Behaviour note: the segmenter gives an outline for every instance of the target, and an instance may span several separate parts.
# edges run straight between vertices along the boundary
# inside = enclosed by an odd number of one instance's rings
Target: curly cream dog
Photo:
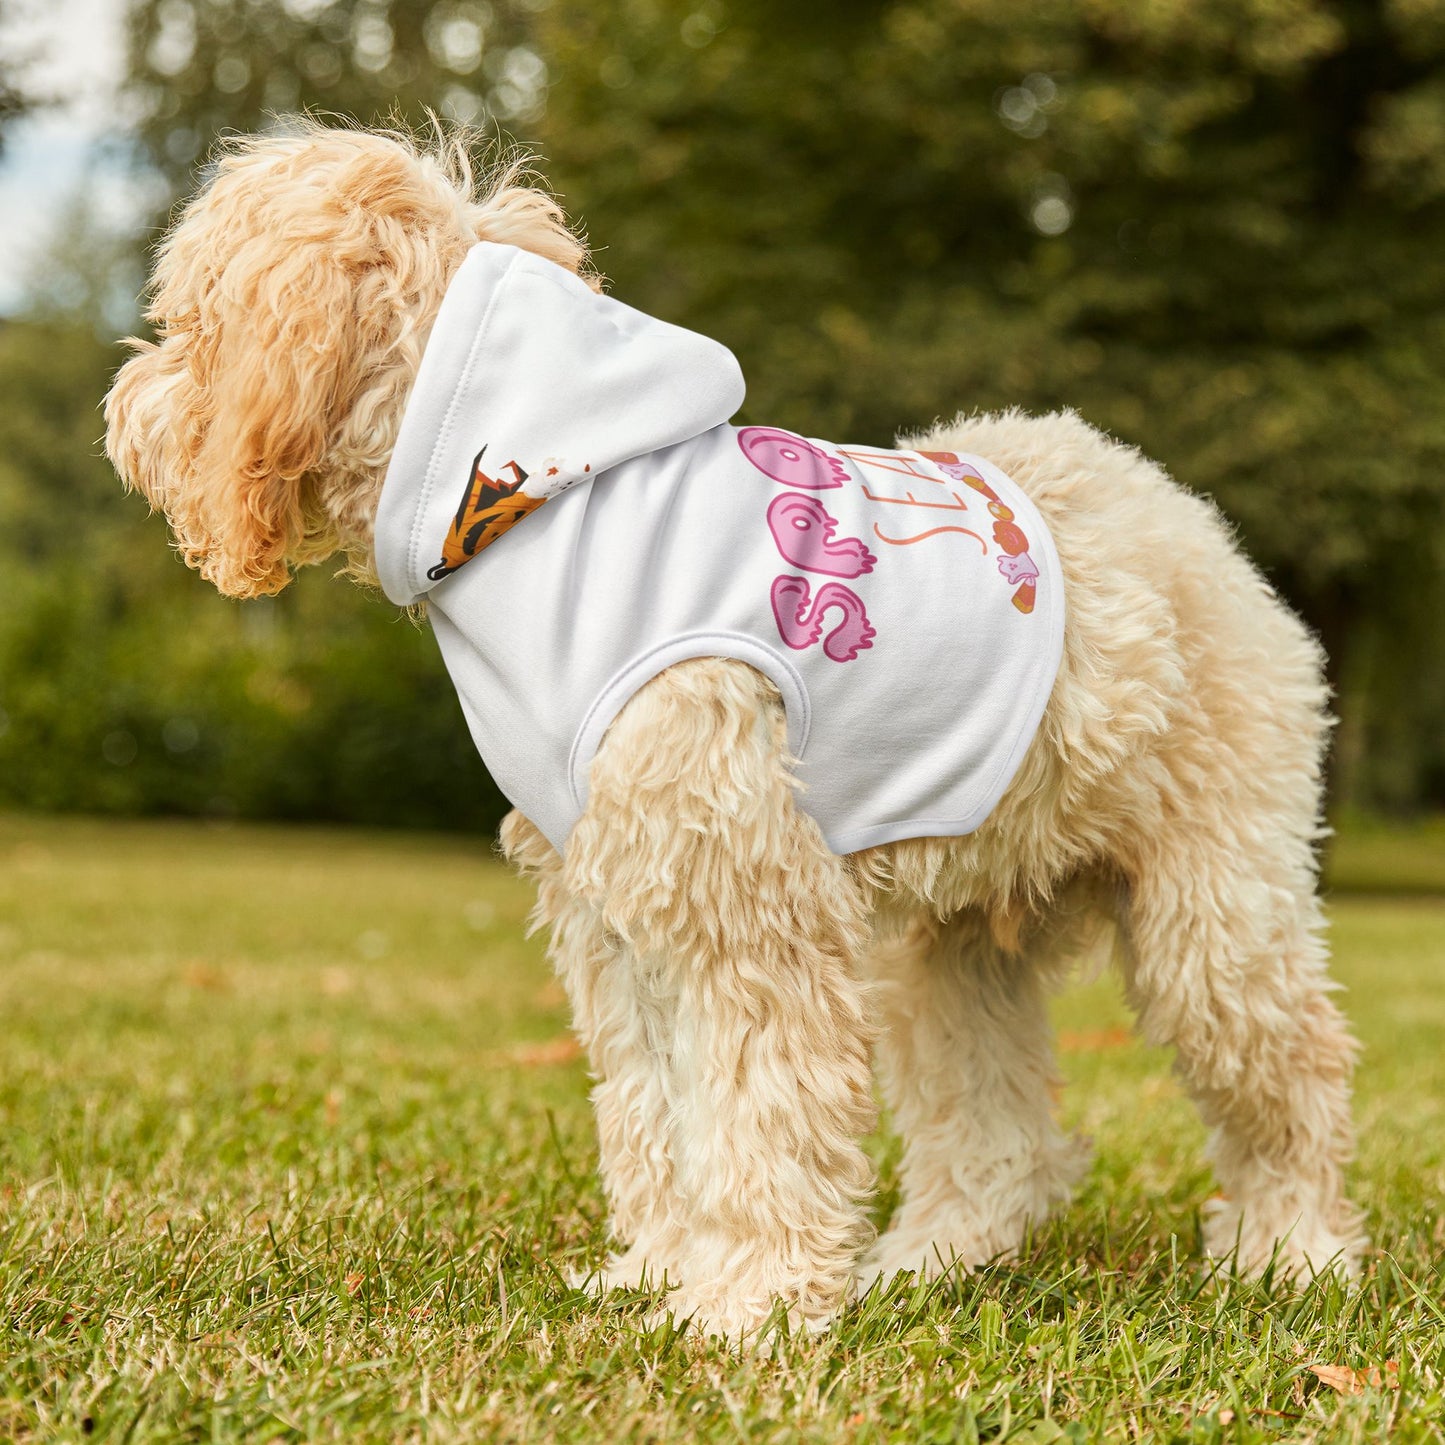
[[[503,826],[505,853],[539,882],[539,913],[594,1073],[601,1165],[618,1252],[596,1277],[602,1286],[667,1280],[671,1312],[728,1338],[755,1333],[781,1299],[796,1323],[822,1327],[862,1281],[1007,1257],[1033,1222],[1066,1200],[1086,1158],[1053,1121],[1047,994],[1108,916],[1118,919],[1125,984],[1146,1039],[1175,1048],[1179,1072],[1212,1130],[1212,1159],[1225,1197],[1207,1218],[1206,1245],[1247,1270],[1353,1270],[1364,1242],[1341,1180],[1351,1148],[1349,1085],[1354,1047],[1332,999],[1315,879],[1326,699],[1317,645],[1235,547],[1219,515],[1138,454],[1065,413],[1034,418],[1013,412],[962,418],[908,444],[920,451],[986,457],[1023,490],[1053,536],[1068,603],[1060,664],[1032,742],[987,820],[964,836],[903,838],[839,857],[801,803],[784,708],[775,681],[735,657],[689,657],[643,684],[612,721],[589,769],[585,807],[560,852],[518,811]],[[398,137],[317,127],[233,143],[159,249],[149,313],[159,340],[137,343],[107,399],[108,451],[121,476],[167,515],[184,559],[229,596],[250,597],[284,588],[294,567],[341,554],[358,579],[375,580],[374,521],[405,410],[446,290],[479,240],[515,247],[582,274],[587,255],[551,200],[510,174],[479,190],[457,145],[429,153]],[[874,1125],[872,1056],[904,1144],[901,1208],[876,1241],[865,1213],[873,1175],[860,1143]]]

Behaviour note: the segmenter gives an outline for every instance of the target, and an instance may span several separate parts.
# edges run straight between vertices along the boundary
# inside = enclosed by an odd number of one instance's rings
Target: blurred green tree
[[[165,525],[123,494],[101,450],[99,402],[114,364],[113,347],[100,342],[87,320],[52,315],[0,325],[0,573],[6,582],[6,607],[0,614],[0,803],[47,809],[325,819],[488,831],[506,807],[475,754],[431,637],[370,598],[314,569],[278,599],[243,605],[221,598],[182,565],[167,544]]]
[[[546,150],[550,179],[591,233],[600,266],[627,301],[728,342],[750,380],[748,417],[872,443],[962,408],[1070,406],[1164,461],[1184,483],[1216,497],[1281,589],[1325,638],[1341,698],[1338,795],[1349,804],[1445,803],[1445,661],[1433,624],[1445,591],[1445,10],[1437,0],[804,0],[762,0],[247,0],[142,0],[133,13],[130,97],[142,157],[178,195],[189,188],[212,136],[299,106],[417,125],[429,104],[451,119],[509,128]],[[329,591],[327,607],[279,599],[272,629],[352,627],[355,615]],[[355,685],[315,677],[315,698]]]
[[[145,0],[131,11],[130,95],[141,118],[137,133],[147,160],[169,180],[176,194],[188,190],[196,167],[217,135],[229,130],[254,130],[275,116],[306,109],[383,125],[392,119],[419,125],[429,107],[451,122],[470,123],[489,118],[528,127],[539,118],[546,100],[546,65],[529,43],[534,15],[549,0],[389,0],[248,0]]]
[[[12,123],[33,108],[35,100],[24,80],[24,72],[31,58],[24,49],[12,40],[17,8],[12,0],[0,0],[0,33],[5,35],[6,43],[0,47],[0,155],[3,155],[7,133]]]
[[[682,7],[622,0],[608,7],[562,3],[545,13],[541,40],[553,83],[544,125],[553,179],[588,222],[606,270],[629,299],[722,337],[738,351],[750,380],[749,413],[827,435],[875,440],[959,408],[1070,406],[1166,462],[1180,479],[1217,499],[1276,582],[1325,638],[1346,717],[1339,783],[1348,798],[1401,803],[1443,780],[1439,747],[1442,656],[1434,621],[1445,542],[1445,11],[1430,0],[1089,0],[901,0],[887,5],[704,0]]]

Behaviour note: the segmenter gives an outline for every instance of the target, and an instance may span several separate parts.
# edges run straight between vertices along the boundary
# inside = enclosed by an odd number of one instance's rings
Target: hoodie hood
[[[423,356],[383,487],[375,527],[376,572],[388,598],[402,607],[415,602],[551,498],[582,482],[605,481],[609,468],[691,438],[727,421],[742,404],[745,389],[739,365],[727,347],[700,335],[657,320],[593,290],[563,267],[512,246],[483,242],[473,247],[448,288]]]

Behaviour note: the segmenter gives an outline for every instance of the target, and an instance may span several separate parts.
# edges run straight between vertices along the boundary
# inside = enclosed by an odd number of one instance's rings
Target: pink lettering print
[[[810,585],[805,577],[782,575],[774,580],[771,590],[772,607],[780,635],[786,644],[795,650],[803,650],[817,643],[822,635],[824,614],[833,608],[842,609],[844,619],[829,631],[823,642],[823,651],[832,661],[843,662],[854,660],[860,652],[871,647],[876,632],[868,619],[863,602],[850,588],[835,582],[823,583],[815,596],[810,596]]]
[[[767,518],[778,551],[788,563],[809,571],[847,578],[855,578],[872,571],[877,559],[858,538],[833,539],[839,525],[817,498],[794,493],[784,493],[773,500],[768,509]]]
[[[744,455],[763,474],[781,483],[814,491],[840,487],[849,479],[849,473],[842,463],[805,439],[780,429],[761,427],[747,427],[739,430],[737,440]]]

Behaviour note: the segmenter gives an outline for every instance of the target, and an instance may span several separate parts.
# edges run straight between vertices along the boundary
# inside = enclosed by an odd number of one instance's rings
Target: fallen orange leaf
[[[540,989],[535,998],[536,1005],[543,1008],[556,1008],[564,1006],[567,1002],[567,996],[561,984],[554,979],[549,981]]]
[[[1312,1373],[1325,1385],[1343,1395],[1360,1395],[1368,1388],[1382,1388],[1395,1389],[1399,1387],[1397,1361],[1386,1361],[1383,1373],[1376,1366],[1365,1369],[1319,1364],[1309,1366]]]
[[[1104,1051],[1126,1047],[1134,1042],[1134,1036],[1129,1030],[1121,1027],[1116,1027],[1105,1030],[1086,1032],[1063,1032],[1058,1035],[1058,1047],[1063,1051]]]
[[[541,1043],[518,1045],[508,1051],[506,1057],[508,1062],[526,1067],[547,1066],[568,1063],[582,1056],[582,1047],[572,1035],[564,1035]]]
[[[230,987],[230,982],[225,973],[221,970],[201,961],[191,961],[185,967],[182,973],[182,981],[189,987],[202,990],[217,992],[227,992]]]

